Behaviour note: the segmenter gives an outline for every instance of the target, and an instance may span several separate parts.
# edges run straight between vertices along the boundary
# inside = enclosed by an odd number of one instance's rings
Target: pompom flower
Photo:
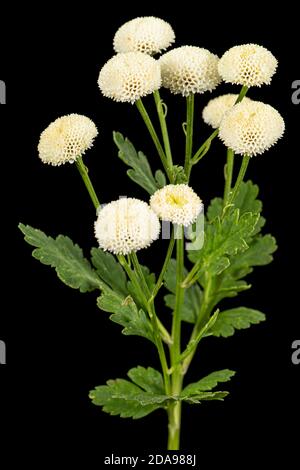
[[[153,194],[150,199],[150,206],[152,209],[162,220],[171,222],[177,224],[188,226],[194,222],[199,214],[203,210],[203,205],[201,200],[191,187],[185,184],[179,184],[177,185],[169,184]]]
[[[224,81],[228,83],[243,85],[248,87],[255,86],[260,86],[263,84],[270,84],[271,79],[275,72],[278,64],[277,60],[270,51],[260,45],[252,44],[247,44],[233,47],[223,54],[219,62],[218,67],[219,72]]]
[[[161,75],[159,63],[154,58],[140,52],[119,53],[111,58],[102,68],[99,75],[98,84],[104,96],[111,98],[117,101],[133,103],[142,97],[147,95],[160,88],[161,84]]]
[[[161,65],[162,81],[162,85],[173,93],[185,96],[196,93],[203,93],[207,91],[212,91],[220,83],[221,79],[219,75],[217,65],[219,60],[217,56],[205,49],[193,46],[184,46],[174,49],[164,54],[159,60]]]
[[[261,154],[277,142],[282,136],[284,132],[285,126],[283,119],[276,109],[269,105],[258,101],[242,101],[227,112],[220,125],[219,136],[226,146],[230,148],[237,154],[246,154],[250,156]]]
[[[114,37],[114,49],[117,53],[124,52],[140,52],[152,55],[160,52],[168,48],[175,41],[175,35],[171,26],[165,21],[159,18],[150,16],[148,17],[139,17],[127,22],[119,28]]]
[[[238,97],[238,94],[227,94],[215,98],[209,101],[203,110],[202,116],[205,123],[216,129],[219,127],[222,120],[226,112],[233,107]],[[244,96],[243,101],[251,101],[249,98],[245,97]]]
[[[85,116],[77,114],[70,114],[57,119],[48,126],[41,134],[38,146],[38,151],[40,159],[45,163],[57,166],[69,162],[71,163],[84,154],[86,150],[90,148],[93,144],[94,138],[98,135],[98,131],[94,122]]]
[[[105,251],[109,251],[115,254],[120,254],[125,255],[139,250],[148,246],[159,237],[160,229],[160,224],[157,216],[151,209],[148,204],[140,200],[133,198],[123,198],[105,205],[100,211],[95,226],[95,234],[100,247]]]

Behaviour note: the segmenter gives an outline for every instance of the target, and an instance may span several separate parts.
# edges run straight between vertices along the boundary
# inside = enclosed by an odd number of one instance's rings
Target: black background
[[[106,202],[124,195],[146,198],[144,191],[127,179],[124,166],[118,159],[111,135],[113,130],[119,130],[132,139],[137,148],[144,150],[157,169],[160,163],[134,106],[116,103],[102,97],[97,86],[99,69],[112,55],[112,38],[117,28],[126,21],[136,16],[151,15],[162,17],[171,23],[177,35],[176,45],[192,44],[204,47],[219,55],[235,44],[254,42],[268,47],[279,60],[279,69],[270,86],[251,90],[250,96],[274,105],[285,118],[287,129],[283,140],[269,152],[251,161],[248,176],[260,186],[267,224],[266,229],[276,236],[279,246],[274,263],[256,270],[249,278],[254,288],[223,305],[246,305],[267,312],[268,322],[237,334],[233,338],[205,340],[188,377],[193,381],[214,370],[230,367],[238,373],[229,385],[231,394],[224,404],[213,403],[197,408],[184,408],[183,417],[182,448],[196,451],[206,463],[223,461],[238,469],[248,461],[272,463],[282,456],[291,463],[296,462],[296,444],[299,425],[299,367],[291,363],[291,342],[300,337],[299,316],[297,305],[298,277],[298,144],[300,106],[291,103],[291,82],[299,78],[297,24],[297,12],[273,10],[264,15],[256,6],[244,12],[242,7],[223,10],[212,4],[203,9],[192,5],[132,7],[128,4],[120,6],[95,6],[87,2],[79,7],[70,4],[68,14],[63,14],[61,6],[52,4],[35,13],[36,17],[20,10],[10,16],[9,27],[0,42],[5,44],[0,78],[7,83],[7,105],[0,107],[2,151],[1,159],[2,257],[2,299],[0,338],[7,343],[7,365],[0,368],[1,392],[1,450],[3,460],[6,450],[10,469],[18,458],[36,468],[43,468],[45,463],[64,464],[68,468],[82,458],[87,464],[100,465],[104,455],[114,451],[122,454],[164,449],[166,441],[166,417],[161,411],[137,422],[108,416],[92,405],[88,398],[89,390],[110,378],[123,377],[130,368],[139,365],[159,367],[153,347],[139,338],[121,336],[119,326],[109,322],[107,314],[96,309],[96,294],[82,294],[61,284],[53,271],[34,260],[16,227],[19,221],[41,229],[50,235],[66,234],[82,246],[86,254],[95,243],[93,235],[94,211],[74,166],[55,168],[42,165],[37,156],[36,147],[41,131],[58,116],[73,112],[81,113],[93,118],[99,129],[99,137],[85,158],[101,201]],[[222,192],[224,153],[222,146],[217,142],[195,172],[191,183],[205,203]],[[177,163],[182,158],[183,142],[181,123],[184,119],[184,100],[164,92]],[[161,264],[166,241],[140,254],[141,261],[157,270]],[[210,129],[202,123],[200,111],[210,98],[209,93],[196,98],[196,126],[199,144],[209,135]],[[227,92],[237,92],[238,88],[222,84],[212,96]],[[154,110],[149,96],[144,103]],[[283,24],[287,24],[288,32],[283,33]]]

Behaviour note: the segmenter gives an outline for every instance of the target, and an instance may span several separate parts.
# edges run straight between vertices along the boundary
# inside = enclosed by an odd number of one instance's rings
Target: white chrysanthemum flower
[[[284,121],[278,111],[268,104],[256,101],[243,101],[236,105],[226,113],[220,125],[219,136],[226,146],[238,154],[246,154],[251,156],[261,154],[277,142],[283,135],[285,127]]]
[[[277,60],[270,51],[260,45],[252,44],[244,44],[246,45],[235,46],[224,53],[219,62],[218,67],[219,72],[224,81],[228,83],[243,85],[248,87],[255,86],[260,86],[263,84],[270,84],[271,79],[275,72],[278,64]]]
[[[38,146],[39,158],[45,163],[57,166],[69,162],[74,162],[78,157],[83,155],[93,144],[94,138],[98,135],[98,131],[93,121],[87,117],[79,114],[70,114],[57,119],[48,126],[41,134]]]
[[[222,120],[226,112],[234,106],[238,97],[238,94],[227,94],[215,98],[210,100],[203,110],[202,116],[205,123],[211,126],[216,129],[219,127]],[[245,97],[244,96],[243,101],[251,101],[249,98]]]
[[[148,55],[138,52],[119,53],[111,58],[102,68],[99,75],[98,84],[104,96],[111,98],[117,101],[133,103],[142,97],[147,95],[160,88],[161,84],[161,73],[159,63],[155,59]]]
[[[175,35],[173,30],[169,23],[159,18],[150,16],[148,17],[139,17],[127,22],[119,28],[114,37],[114,48],[117,53],[126,52],[140,52],[152,55],[160,52],[168,48],[175,41]]]
[[[203,208],[203,205],[201,200],[191,187],[185,184],[180,184],[176,185],[170,184],[155,192],[150,199],[150,206],[152,209],[162,220],[171,222],[177,224],[188,226],[194,222]]]
[[[151,209],[148,204],[140,200],[133,198],[123,198],[105,205],[100,211],[95,226],[95,234],[100,247],[105,251],[109,251],[115,254],[121,254],[125,255],[139,250],[148,246],[159,237],[160,229],[160,224],[157,216]]]
[[[219,75],[217,65],[219,60],[217,56],[205,49],[193,46],[184,46],[174,49],[164,54],[159,60],[161,65],[162,81],[162,85],[170,90],[173,94],[181,94],[185,96],[196,93],[203,93],[207,91],[212,91],[220,83],[221,79]]]

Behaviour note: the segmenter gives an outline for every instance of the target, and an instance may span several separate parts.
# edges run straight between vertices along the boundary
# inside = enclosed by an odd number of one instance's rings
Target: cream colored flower
[[[226,146],[238,154],[246,154],[251,156],[261,154],[277,142],[282,136],[284,132],[285,126],[283,119],[276,109],[269,105],[258,101],[242,101],[227,112],[220,125],[219,136]]]
[[[207,50],[202,48],[191,46],[183,46],[174,49],[164,54],[159,60],[161,65],[162,81],[162,85],[173,93],[185,96],[196,93],[203,93],[206,91],[212,91],[220,83],[221,79],[219,75],[217,65],[219,58]]]
[[[227,94],[215,98],[209,101],[205,108],[203,110],[202,116],[205,123],[211,126],[216,129],[219,127],[222,120],[226,112],[235,105],[238,95],[236,94]],[[245,97],[244,96],[243,101],[251,101],[249,98]]]
[[[93,121],[86,116],[75,114],[70,114],[57,119],[48,126],[41,134],[38,146],[39,158],[45,163],[57,166],[69,162],[74,162],[78,157],[83,155],[93,144],[94,138],[98,135],[98,131]]]
[[[148,204],[140,200],[133,198],[122,198],[105,205],[100,211],[95,226],[95,234],[100,247],[105,251],[109,251],[115,254],[121,254],[125,255],[139,250],[148,246],[159,237],[160,229],[160,224],[157,216],[151,209]]]
[[[273,76],[276,70],[278,62],[269,50],[259,45],[253,44],[247,44],[233,47],[223,54],[219,62],[218,67],[219,72],[224,81],[228,83],[243,85],[248,87],[255,86],[260,86],[263,84],[270,84],[272,76]]]
[[[201,200],[191,187],[185,184],[179,184],[177,185],[169,184],[153,194],[150,199],[150,206],[152,209],[162,220],[171,222],[177,224],[188,226],[196,220],[198,215],[203,210],[203,205]]]
[[[139,17],[127,22],[119,28],[114,37],[114,48],[117,53],[126,52],[140,52],[152,55],[160,52],[168,48],[175,41],[175,35],[171,26],[165,21],[159,18],[150,16],[148,17]]]
[[[117,101],[133,103],[142,97],[147,95],[160,88],[161,84],[161,75],[159,63],[154,58],[140,52],[119,53],[111,58],[102,68],[99,75],[98,84],[104,96],[111,98]]]

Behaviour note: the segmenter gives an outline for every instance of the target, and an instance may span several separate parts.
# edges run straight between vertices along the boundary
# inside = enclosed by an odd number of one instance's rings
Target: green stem
[[[189,344],[192,344],[197,341],[197,338],[200,332],[201,324],[202,326],[203,319],[208,317],[210,313],[211,309],[211,299],[213,287],[213,284],[211,275],[208,275],[207,281],[206,283],[206,287],[204,291],[204,296],[203,300],[197,320],[195,325],[190,339]],[[182,367],[183,373],[184,375],[187,371],[193,358],[196,351],[196,347],[187,356],[184,361]]]
[[[193,140],[193,136],[194,114],[194,94],[190,94],[186,99],[186,135],[185,156],[185,160],[184,169],[188,180],[189,180],[191,169],[192,164],[191,163],[192,152]]]
[[[155,99],[156,107],[159,119],[164,145],[166,159],[169,171],[172,176],[173,161],[168,131],[167,126],[165,111],[163,107],[163,102],[160,96],[159,90],[155,90],[153,94]],[[172,184],[173,180],[171,180]]]
[[[142,288],[145,293],[146,291],[146,295],[148,299],[150,296],[150,291],[146,281],[137,256],[136,252],[132,252],[130,256],[131,259],[134,267],[142,285]]]
[[[167,159],[158,137],[151,120],[149,115],[141,99],[139,99],[135,103],[148,130],[160,157],[164,168],[171,182],[172,178],[172,172],[168,167]]]
[[[247,86],[243,85],[240,92],[238,97],[235,103],[236,104],[242,101],[244,97],[245,97],[247,93],[249,88]]]
[[[172,254],[175,242],[174,237],[174,233],[172,233],[167,252],[162,269],[160,273],[159,277],[153,290],[152,295],[152,296],[154,300],[159,291],[162,285],[165,273],[168,267]]]
[[[225,207],[229,198],[231,190],[233,172],[234,160],[234,152],[230,149],[228,147],[227,152],[227,161],[225,169],[225,186],[224,190],[223,207]]]
[[[84,163],[83,162],[82,157],[78,157],[76,160],[76,165],[79,172],[87,189],[93,203],[96,210],[97,210],[102,207],[101,206],[95,191],[88,174],[88,170]]]
[[[248,155],[244,155],[243,158],[237,179],[229,199],[228,204],[232,204],[233,203],[238,192],[241,184],[244,178],[250,159],[250,156]]]
[[[145,306],[147,310],[149,305],[149,304],[153,303],[154,306],[154,297],[152,292],[152,295],[148,286],[139,262],[136,253],[132,253],[131,255],[131,259],[139,279],[142,286],[142,288],[141,292],[146,292],[147,294],[147,298]],[[162,338],[165,343],[169,345],[172,344],[172,339],[169,333],[163,324],[157,316],[156,317],[156,322]],[[140,284],[138,288],[140,289]]]
[[[159,330],[159,326],[157,321],[157,317],[154,306],[153,301],[148,302],[141,287],[140,288],[139,280],[134,271],[132,271],[125,258],[123,255],[118,255],[118,259],[120,263],[124,268],[129,278],[139,293],[143,302],[145,308],[146,308],[150,318],[154,334],[155,342],[158,352],[163,373],[166,394],[171,394],[171,388],[168,365],[164,348]],[[139,261],[136,259],[137,263]]]
[[[200,267],[200,261],[197,261],[191,270],[182,282],[182,287],[184,288],[188,288],[198,279],[194,277],[197,275]]]
[[[184,242],[183,229],[181,226],[181,236],[176,241],[176,291],[175,309],[174,310],[172,328],[172,337],[173,343],[170,348],[172,372],[172,394],[175,398],[180,395],[182,388],[182,383],[183,379],[182,368],[180,363],[181,347],[181,312],[184,299],[184,290],[181,285],[183,280],[184,260]],[[180,442],[181,416],[181,401],[177,401],[170,404],[168,408],[169,425],[168,444],[168,450],[178,450]]]
[[[217,310],[209,319],[208,321],[194,338],[191,338],[185,351],[181,354],[180,359],[180,361],[182,361],[192,353],[197,347],[200,341],[210,328],[213,326],[217,319],[219,314],[219,310]]]
[[[208,151],[211,145],[211,142],[218,136],[219,130],[220,129],[215,129],[213,132],[206,140],[201,146],[195,154],[192,159],[192,163],[193,165],[199,162],[204,156]]]

